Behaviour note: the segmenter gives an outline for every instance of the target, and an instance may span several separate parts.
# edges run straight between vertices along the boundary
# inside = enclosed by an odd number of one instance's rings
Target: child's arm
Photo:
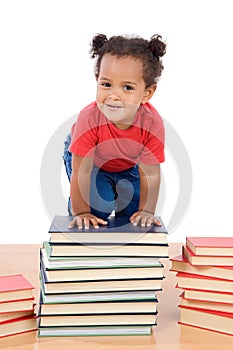
[[[107,222],[91,214],[90,209],[89,197],[90,191],[90,178],[93,165],[93,159],[81,157],[73,154],[72,159],[72,173],[70,187],[70,194],[72,206],[72,214],[74,217],[69,226],[70,229],[76,225],[80,228],[84,225],[84,227],[88,229],[90,224],[97,228],[99,227],[98,224],[107,224]]]
[[[130,219],[131,223],[138,226],[139,222],[141,226],[148,226],[152,224],[161,225],[161,224],[154,216],[156,206],[158,198],[160,185],[160,164],[154,165],[149,165],[139,164],[140,184],[140,197],[139,210],[132,215]]]

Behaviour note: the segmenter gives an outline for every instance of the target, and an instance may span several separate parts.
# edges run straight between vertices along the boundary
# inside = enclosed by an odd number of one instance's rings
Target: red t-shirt
[[[120,130],[111,122],[110,122],[98,108],[95,101],[81,111],[76,122],[71,129],[72,140],[69,151],[83,157],[93,157],[95,166],[109,172],[117,172],[125,170],[139,163],[150,165],[158,164],[164,161],[164,127],[162,119],[154,107],[149,103],[140,106],[136,114],[132,123],[128,129],[124,130]]]

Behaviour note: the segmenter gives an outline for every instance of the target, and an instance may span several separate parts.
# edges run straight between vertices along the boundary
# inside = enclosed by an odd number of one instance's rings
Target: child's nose
[[[109,98],[113,100],[120,100],[120,90],[115,88],[116,89],[113,89],[110,91]]]

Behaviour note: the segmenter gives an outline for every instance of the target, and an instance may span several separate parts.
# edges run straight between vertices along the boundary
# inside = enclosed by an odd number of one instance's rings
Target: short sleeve
[[[80,113],[75,124],[73,125],[71,133],[71,144],[69,148],[70,152],[83,157],[94,157],[95,147],[98,141],[97,133],[97,129],[95,121],[95,118],[85,114],[81,112]]]
[[[140,160],[141,163],[150,165],[157,164],[164,162],[165,159],[164,150],[165,134],[164,125],[162,121],[163,120],[159,120],[159,123],[151,123],[154,124],[151,128],[151,130],[146,132],[143,138],[143,148],[141,153]]]

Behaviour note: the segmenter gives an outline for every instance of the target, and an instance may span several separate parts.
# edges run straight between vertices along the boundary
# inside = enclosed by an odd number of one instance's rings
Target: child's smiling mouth
[[[109,109],[114,110],[118,110],[124,107],[122,107],[122,106],[110,104],[106,104],[106,107]]]

